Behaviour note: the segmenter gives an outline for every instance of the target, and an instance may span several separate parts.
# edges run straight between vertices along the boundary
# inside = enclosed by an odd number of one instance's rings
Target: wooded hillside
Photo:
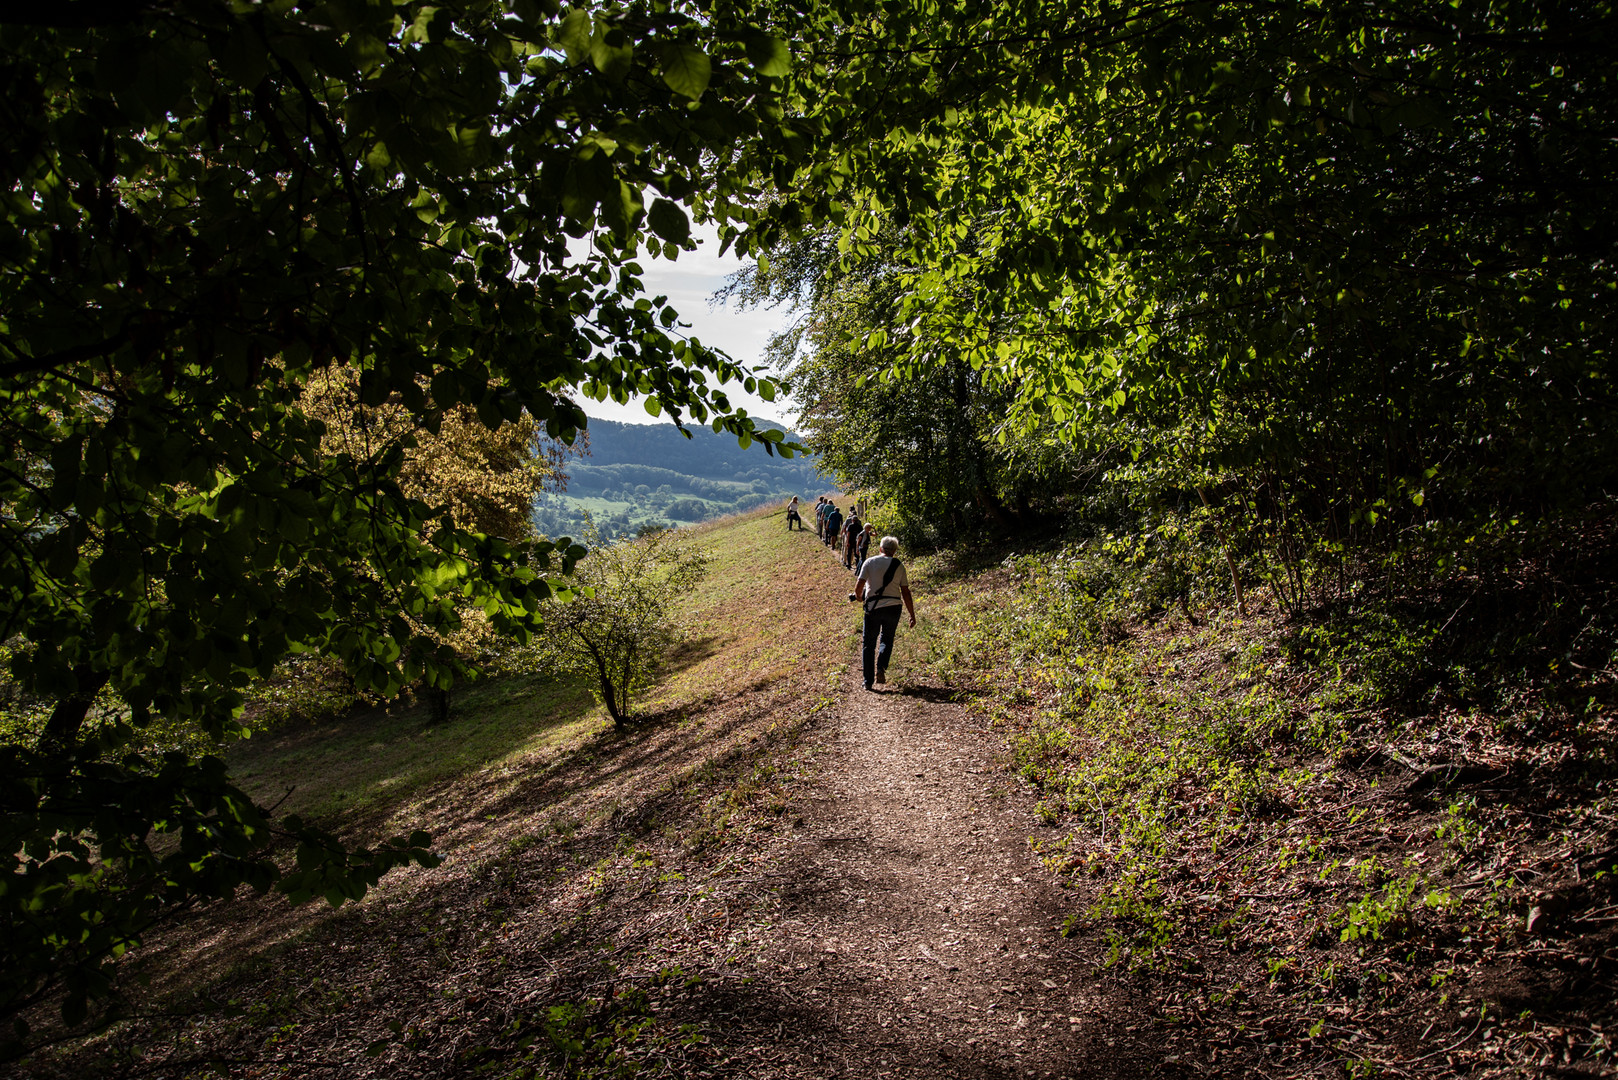
[[[733,440],[701,428],[691,431],[689,438],[675,427],[592,420],[589,429],[588,453],[568,461],[566,491],[543,494],[537,501],[533,519],[542,532],[552,536],[583,536],[586,510],[601,536],[633,535],[643,527],[690,524],[772,503],[784,503],[794,495],[810,500],[828,487],[831,480],[820,473],[812,457],[781,459],[745,453]],[[797,442],[797,434],[781,428],[788,442]],[[761,422],[763,430],[779,427]]]

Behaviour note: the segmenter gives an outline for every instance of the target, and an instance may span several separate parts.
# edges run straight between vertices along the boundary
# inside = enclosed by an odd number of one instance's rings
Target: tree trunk
[[[582,634],[578,637],[583,641],[589,651],[596,666],[604,703],[616,729],[621,730],[627,726],[625,715],[618,702],[618,691],[606,661],[595,644]]]
[[[433,687],[430,691],[429,697],[431,709],[429,723],[433,725],[446,724],[450,718],[452,701],[452,689],[445,687]]]
[[[604,673],[601,676],[604,702],[616,729],[621,731],[627,727],[627,723],[625,715],[618,703],[618,690],[609,676]]]
[[[77,743],[80,730],[96,695],[109,679],[107,673],[94,671],[81,666],[75,670],[78,691],[70,697],[59,699],[46,723],[38,744],[41,749],[67,751]]]

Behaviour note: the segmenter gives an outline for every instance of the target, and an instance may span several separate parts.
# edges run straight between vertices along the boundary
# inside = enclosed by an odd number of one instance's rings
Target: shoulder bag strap
[[[865,601],[865,610],[869,613],[875,610],[874,602],[882,597],[900,566],[899,559],[892,557],[881,584],[875,592],[868,595]]]

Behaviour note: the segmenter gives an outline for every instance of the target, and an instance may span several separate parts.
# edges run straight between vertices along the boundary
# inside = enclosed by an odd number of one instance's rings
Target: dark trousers
[[[871,685],[877,673],[885,674],[892,652],[900,619],[903,609],[901,605],[894,605],[867,612],[864,617],[862,647],[862,668],[865,685]]]
[[[789,511],[787,518],[787,530],[791,532],[794,521],[798,524],[799,529],[803,531],[804,527],[801,518],[795,511]]]

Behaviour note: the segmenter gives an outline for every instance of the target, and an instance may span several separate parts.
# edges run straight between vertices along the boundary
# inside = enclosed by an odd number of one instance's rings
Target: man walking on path
[[[862,670],[865,688],[872,691],[874,684],[886,684],[886,669],[891,658],[902,608],[908,615],[911,629],[916,623],[914,607],[905,569],[897,558],[898,542],[896,537],[884,536],[880,543],[881,554],[868,559],[859,571],[854,598],[865,603],[862,643]]]
[[[787,522],[786,523],[787,531],[792,531],[793,523],[796,522],[800,532],[805,530],[799,511],[798,496],[793,496],[787,506],[786,511]]]
[[[825,514],[827,504],[827,500],[823,495],[817,499],[815,510],[817,538],[824,540]]]
[[[854,571],[857,575],[862,568],[869,555],[870,546],[874,538],[874,525],[867,522],[855,542],[855,556]]]
[[[843,521],[843,515],[835,504],[828,504],[829,508],[826,518],[825,543],[835,551],[840,538],[840,532]]]
[[[853,560],[855,540],[863,529],[864,525],[858,513],[857,508],[851,508],[849,515],[842,528],[838,546],[839,553],[846,569],[853,569]]]

